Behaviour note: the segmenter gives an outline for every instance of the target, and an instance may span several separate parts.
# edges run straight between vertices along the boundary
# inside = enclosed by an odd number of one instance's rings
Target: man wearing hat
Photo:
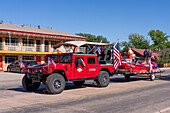
[[[144,54],[144,63],[148,62],[147,63],[149,64],[150,70],[151,71],[152,70],[151,57],[147,55],[151,54],[151,50],[150,52],[146,46],[145,49],[145,50],[143,54]]]

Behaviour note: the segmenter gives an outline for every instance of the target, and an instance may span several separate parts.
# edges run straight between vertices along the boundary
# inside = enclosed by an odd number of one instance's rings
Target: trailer
[[[151,62],[152,66],[152,71],[149,71],[149,65],[146,63],[141,63],[137,64],[132,62],[128,63],[130,62],[123,62],[121,66],[119,68],[117,72],[117,73],[122,74],[124,75],[125,79],[129,80],[130,78],[130,76],[142,76],[149,77],[151,81],[154,81],[156,77],[156,74],[160,74],[161,76],[161,73],[165,72],[165,70],[160,70],[157,63],[153,62]]]

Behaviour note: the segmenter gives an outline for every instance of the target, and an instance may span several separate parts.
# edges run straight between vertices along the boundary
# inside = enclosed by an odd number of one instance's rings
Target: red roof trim
[[[136,52],[141,55],[143,56],[143,51],[144,53],[145,49],[141,49],[131,48],[134,52]],[[160,55],[154,52],[152,54],[154,55],[152,56],[159,57]]]
[[[0,29],[0,31],[10,32],[23,33],[29,34],[40,35],[53,36],[59,37],[72,38],[81,39],[85,39],[86,40],[88,38],[78,37],[71,36],[57,35],[49,34],[41,33],[37,33],[24,31],[11,30],[5,29]]]

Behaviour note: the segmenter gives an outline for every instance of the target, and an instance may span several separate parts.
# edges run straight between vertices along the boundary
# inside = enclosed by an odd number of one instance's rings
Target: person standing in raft
[[[151,72],[152,70],[151,57],[152,59],[152,52],[150,48],[148,51],[147,58],[150,69],[149,71]]]
[[[145,46],[145,50],[143,54],[144,54],[144,63],[148,62],[147,61],[148,48],[146,47]]]
[[[132,52],[131,48],[128,48],[128,59],[132,59],[131,60],[133,59],[132,54],[133,56],[133,50]]]
[[[144,63],[148,63],[149,64],[149,68],[150,68],[149,70],[151,73],[152,69],[151,58],[152,54],[151,56],[151,51],[147,49],[149,48],[145,47],[145,50],[143,54],[144,54]]]

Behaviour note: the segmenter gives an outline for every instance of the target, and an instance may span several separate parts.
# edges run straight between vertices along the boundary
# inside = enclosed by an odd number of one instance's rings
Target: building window
[[[95,58],[93,57],[87,57],[87,63],[90,64],[95,64]]]
[[[10,63],[14,62],[18,60],[18,56],[11,56],[5,55],[5,63]]]
[[[61,42],[59,41],[51,41],[51,47],[52,47],[56,44]]]
[[[23,60],[29,60],[33,61],[34,60],[34,56],[23,56]]]
[[[11,42],[9,37],[5,37],[5,45],[7,45],[18,46],[18,38],[11,38]]]
[[[34,46],[34,39],[22,39],[23,46]]]

